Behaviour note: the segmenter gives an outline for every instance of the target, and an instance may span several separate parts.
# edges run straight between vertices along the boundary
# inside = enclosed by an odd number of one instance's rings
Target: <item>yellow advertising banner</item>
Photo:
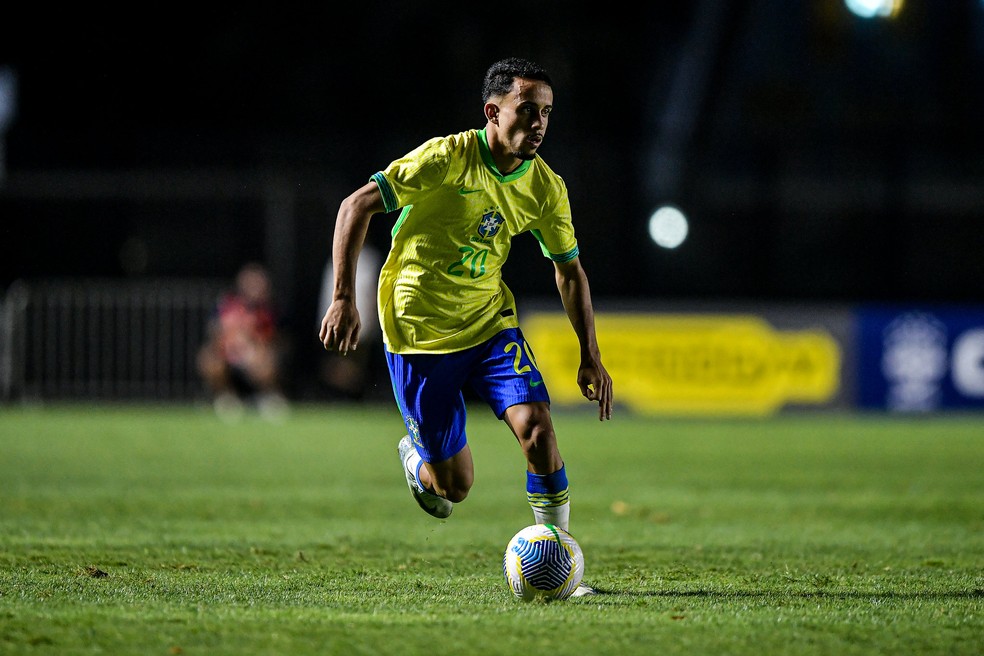
[[[769,415],[788,403],[820,405],[831,400],[840,387],[842,349],[835,338],[824,330],[779,331],[755,315],[730,315],[605,314],[595,317],[604,364],[613,378],[616,404],[622,404],[639,413],[687,415]],[[574,381],[579,363],[579,346],[565,314],[528,314],[522,330],[534,349],[537,365],[548,384],[552,402],[562,405],[585,402]]]

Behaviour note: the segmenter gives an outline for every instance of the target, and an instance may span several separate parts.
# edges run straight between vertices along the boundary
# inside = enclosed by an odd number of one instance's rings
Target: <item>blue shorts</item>
[[[504,330],[482,344],[462,351],[445,354],[412,354],[402,355],[385,352],[396,401],[417,451],[425,462],[441,462],[458,453],[466,444],[465,422],[466,410],[463,390],[470,386],[489,406],[500,420],[509,406],[529,402],[549,402],[549,396],[531,349],[518,328]]]

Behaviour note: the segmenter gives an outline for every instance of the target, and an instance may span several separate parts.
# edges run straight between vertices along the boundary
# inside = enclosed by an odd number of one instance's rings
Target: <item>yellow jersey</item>
[[[543,254],[557,262],[571,261],[578,256],[566,183],[538,156],[506,175],[499,174],[492,159],[484,130],[473,130],[429,140],[371,177],[381,192],[386,213],[403,208],[393,228],[391,248],[381,270],[378,287],[378,313],[388,351],[399,354],[456,352],[479,344],[505,329],[519,326],[514,296],[502,279],[501,269],[509,253],[513,236],[529,231],[539,240]]]

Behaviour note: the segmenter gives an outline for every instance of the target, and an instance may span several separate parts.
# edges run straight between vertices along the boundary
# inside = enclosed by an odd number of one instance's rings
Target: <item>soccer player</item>
[[[485,74],[483,89],[485,127],[429,140],[374,175],[340,204],[333,236],[334,290],[319,333],[325,348],[344,354],[358,346],[361,324],[355,298],[357,261],[372,215],[402,209],[393,228],[391,246],[379,277],[378,312],[395,398],[408,431],[397,447],[411,493],[423,510],[443,519],[468,495],[474,476],[472,453],[466,439],[464,387],[470,386],[512,430],[527,459],[527,495],[536,523],[550,523],[569,530],[568,478],[551,419],[548,391],[518,323],[516,301],[500,275],[514,236],[529,231],[539,242],[543,254],[553,262],[558,290],[580,346],[581,361],[575,378],[584,397],[599,404],[599,420],[611,419],[613,403],[612,381],[601,360],[588,281],[579,259],[566,184],[538,155],[554,103],[551,79],[544,69],[525,59],[509,58],[494,63]],[[592,593],[584,585],[578,595]]]

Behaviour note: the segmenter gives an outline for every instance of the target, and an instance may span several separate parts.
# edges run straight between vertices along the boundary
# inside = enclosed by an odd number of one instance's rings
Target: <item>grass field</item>
[[[204,409],[188,407],[0,407],[0,654],[525,654],[981,654],[984,640],[984,416],[896,418],[840,415],[790,415],[768,420],[653,420],[622,415],[602,425],[591,412],[555,416],[572,486],[572,530],[586,553],[586,580],[605,594],[562,602],[528,604],[512,598],[501,576],[501,552],[515,531],[531,522],[522,457],[509,433],[483,407],[473,407],[468,430],[476,459],[476,486],[447,522],[436,520],[419,511],[406,489],[394,448],[403,428],[397,412],[384,407],[301,407],[279,426],[251,418],[230,427]]]

